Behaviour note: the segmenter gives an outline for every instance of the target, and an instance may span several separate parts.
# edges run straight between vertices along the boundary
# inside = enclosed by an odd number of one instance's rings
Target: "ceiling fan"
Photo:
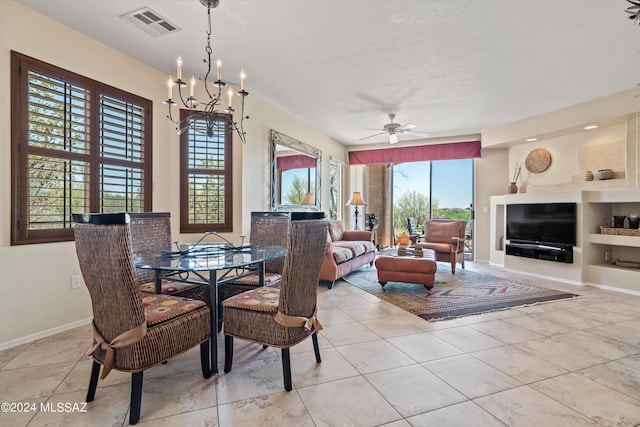
[[[389,143],[393,144],[398,142],[398,135],[407,132],[407,133],[418,134],[426,137],[430,134],[422,132],[414,131],[412,130],[418,126],[414,124],[410,124],[402,125],[398,123],[394,122],[395,114],[391,113],[388,116],[391,122],[386,124],[380,129],[365,129],[368,130],[374,130],[383,131],[378,133],[359,139],[360,141],[381,135],[385,134],[385,133],[389,135]]]

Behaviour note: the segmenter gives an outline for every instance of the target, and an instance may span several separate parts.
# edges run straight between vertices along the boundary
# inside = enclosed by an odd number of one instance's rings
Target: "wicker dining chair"
[[[233,337],[255,342],[267,346],[281,348],[284,383],[285,390],[290,391],[292,386],[289,348],[311,336],[317,363],[321,363],[317,334],[322,328],[317,319],[317,285],[327,240],[327,223],[325,219],[296,220],[292,217],[289,227],[289,235],[280,288],[266,287],[257,288],[234,296],[224,301],[225,366],[224,371],[228,373],[232,370],[233,354]]]
[[[74,230],[76,251],[81,271],[90,295],[93,313],[94,346],[88,351],[94,359],[86,401],[94,401],[98,378],[104,379],[112,369],[132,373],[130,419],[130,424],[136,424],[140,417],[143,371],[157,365],[200,344],[200,355],[203,377],[210,378],[209,340],[211,336],[210,310],[204,302],[186,298],[157,294],[144,296],[140,289],[134,265],[128,214],[74,214]],[[100,365],[104,366],[100,376]]]
[[[171,250],[172,241],[171,224],[171,214],[167,212],[142,212],[138,213],[129,213],[133,256],[144,258],[159,254],[164,250]],[[161,284],[161,294],[180,296],[204,301],[211,308],[209,286],[177,281],[163,280]],[[141,292],[155,293],[155,270],[136,268],[136,274],[139,280]]]
[[[290,216],[290,212],[251,212],[250,244],[256,244],[287,246],[288,231]],[[258,274],[254,274],[236,279],[219,286],[219,297],[220,301],[243,292],[261,286]],[[281,257],[265,262],[265,266],[264,285],[269,286],[276,287],[280,284],[283,265],[285,257]]]

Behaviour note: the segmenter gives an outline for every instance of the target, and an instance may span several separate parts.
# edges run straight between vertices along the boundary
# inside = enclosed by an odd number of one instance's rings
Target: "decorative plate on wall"
[[[546,149],[542,148],[538,148],[531,151],[526,158],[525,162],[525,166],[527,170],[533,173],[539,173],[544,171],[550,166],[551,162],[551,155]]]

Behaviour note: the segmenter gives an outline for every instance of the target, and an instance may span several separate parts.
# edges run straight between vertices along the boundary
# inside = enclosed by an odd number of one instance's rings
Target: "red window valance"
[[[316,159],[308,156],[302,155],[293,155],[291,156],[282,156],[276,158],[276,166],[277,170],[284,170],[304,168],[316,168]]]
[[[401,147],[378,149],[349,152],[349,164],[355,165],[360,164],[393,163],[398,163],[435,160],[446,160],[472,158],[480,158],[481,146],[480,141],[469,141],[465,142]]]

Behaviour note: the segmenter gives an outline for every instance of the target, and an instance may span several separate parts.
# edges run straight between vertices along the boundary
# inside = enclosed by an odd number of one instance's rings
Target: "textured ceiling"
[[[364,129],[382,127],[388,121],[387,113],[397,113],[396,121],[402,124],[414,123],[417,131],[428,132],[432,138],[476,134],[485,129],[633,88],[640,83],[640,27],[628,20],[624,10],[630,4],[623,0],[273,0],[224,0],[212,11],[214,58],[222,58],[225,77],[237,76],[242,68],[247,72],[247,90],[260,96],[346,145],[387,142],[386,136],[357,141],[376,132]],[[185,75],[202,75],[207,23],[206,10],[198,0],[16,0],[25,5],[168,74],[175,74],[175,59],[179,53],[185,61]],[[119,17],[146,5],[183,30],[155,39]],[[401,141],[417,137],[404,134]]]

